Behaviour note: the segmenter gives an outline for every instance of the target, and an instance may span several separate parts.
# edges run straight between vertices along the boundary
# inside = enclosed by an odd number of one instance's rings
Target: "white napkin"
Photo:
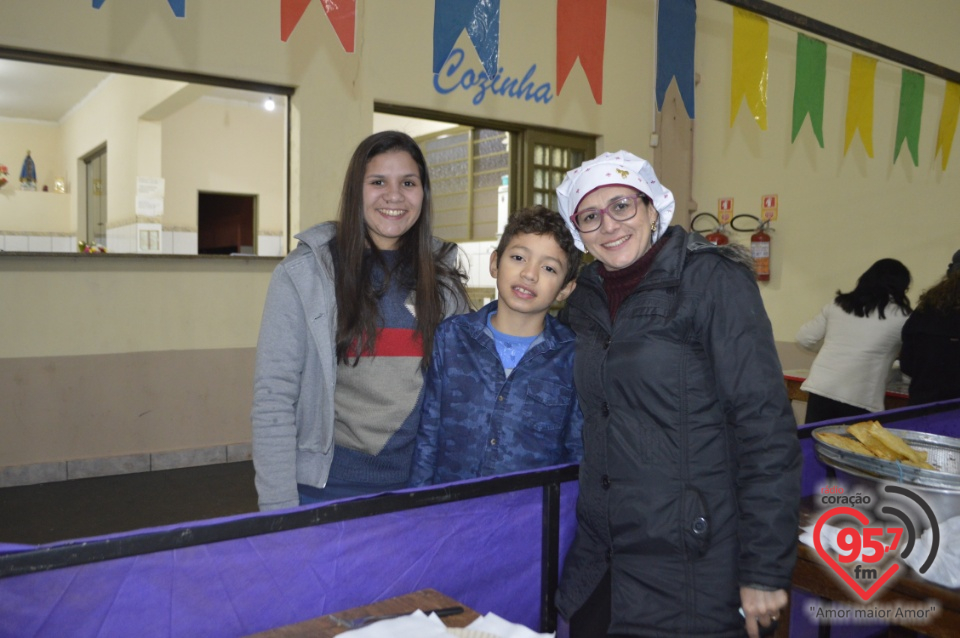
[[[364,627],[344,632],[339,635],[348,638],[449,638],[446,627],[437,615],[432,613],[429,616],[418,610],[408,615],[374,622]]]
[[[831,549],[839,554],[845,555],[849,553],[849,550],[842,550],[837,540],[842,529],[825,523],[822,527],[820,536],[821,544],[824,549]],[[803,531],[799,538],[801,542],[811,547],[816,548],[814,541],[814,535],[815,525],[800,527]],[[864,557],[868,557],[873,556],[875,549],[868,547],[862,549],[861,553],[856,560],[863,561]]]
[[[345,632],[339,635],[345,638],[448,638],[453,635],[448,633],[446,627],[436,614],[425,615],[422,611],[418,610],[411,614],[375,622],[363,627]],[[474,620],[467,628],[471,630],[486,633],[499,638],[554,638],[554,633],[537,633],[522,625],[510,622],[492,613]]]
[[[468,629],[485,632],[500,638],[553,638],[556,633],[537,633],[523,625],[510,622],[491,612],[469,624]]]
[[[923,578],[945,587],[954,588],[960,587],[960,548],[957,541],[960,540],[960,517],[954,517],[939,525],[940,536],[937,556],[926,573],[920,574],[918,570],[929,557],[933,535],[929,529],[925,530],[917,540],[911,553],[904,561],[908,565],[914,569]]]

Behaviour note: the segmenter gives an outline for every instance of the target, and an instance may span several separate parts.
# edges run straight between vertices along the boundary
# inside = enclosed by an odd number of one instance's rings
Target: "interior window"
[[[287,196],[289,121],[287,104],[292,88],[110,63],[98,68],[96,61],[5,49],[0,67],[0,161],[10,172],[0,198],[0,250],[10,252],[90,252],[176,254],[250,254],[281,257],[286,251],[289,221]],[[20,181],[21,165],[29,154],[36,178],[27,184]]]
[[[434,231],[437,236],[457,243],[496,240],[511,212],[528,205],[540,204],[556,210],[557,204],[554,190],[567,172],[595,154],[595,138],[591,136],[496,122],[470,120],[453,115],[425,113],[419,116],[406,115],[410,110],[379,107],[375,117],[375,131],[393,129],[405,131],[417,140],[424,152],[430,172],[434,204]]]

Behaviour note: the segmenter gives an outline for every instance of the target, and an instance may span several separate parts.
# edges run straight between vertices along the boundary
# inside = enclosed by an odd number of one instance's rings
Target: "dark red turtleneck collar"
[[[609,271],[601,262],[599,266],[599,274],[603,281],[603,287],[608,299],[608,307],[611,319],[615,319],[616,314],[623,300],[636,288],[646,275],[656,255],[663,247],[663,241],[656,241],[651,248],[632,264],[622,269]]]

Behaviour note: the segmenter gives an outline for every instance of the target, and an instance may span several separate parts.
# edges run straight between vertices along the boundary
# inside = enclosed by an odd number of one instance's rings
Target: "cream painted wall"
[[[824,120],[824,149],[819,147],[808,119],[793,144],[791,138],[797,31],[770,23],[768,129],[762,132],[743,103],[732,128],[730,122],[731,42],[732,8],[716,1],[698,3],[697,70],[701,77],[697,95],[694,195],[702,210],[716,212],[718,197],[735,197],[735,212],[759,215],[761,195],[779,194],[779,215],[772,234],[772,278],[760,286],[778,341],[791,342],[799,326],[832,299],[837,289],[851,290],[862,272],[877,259],[889,257],[901,260],[913,272],[912,300],[941,277],[953,252],[960,247],[960,224],[956,220],[960,189],[960,154],[955,152],[945,172],[934,154],[945,82],[932,76],[926,79],[918,167],[914,166],[905,143],[895,164],[893,158],[902,68],[881,60],[877,65],[873,135],[874,157],[868,157],[858,132],[844,155],[845,120],[851,50],[828,42],[827,77]],[[791,10],[804,3],[809,8],[843,7],[841,26],[869,38],[910,31],[902,16],[905,3],[886,2],[816,3],[784,2]],[[909,7],[939,5],[941,12],[923,13],[936,33],[944,21],[960,28],[960,15],[951,2],[910,3]],[[889,45],[932,55],[929,35],[921,28],[909,40],[900,33]],[[960,49],[955,38],[947,38],[930,58],[960,70]],[[855,21],[857,16],[890,16],[890,20]],[[749,243],[749,233],[734,234],[736,240]],[[898,4],[900,12],[883,13]]]
[[[97,11],[87,3],[64,3],[59,0],[0,0],[0,45],[295,86],[291,107],[291,204],[295,230],[334,217],[345,165],[356,143],[371,131],[375,103],[382,102],[596,134],[600,151],[627,148],[647,157],[654,118],[655,4],[652,0],[612,0],[608,3],[603,106],[596,105],[579,63],[548,106],[490,95],[478,106],[464,90],[441,96],[433,87],[432,58],[433,0],[364,0],[358,3],[356,53],[345,54],[317,1],[311,4],[287,43],[279,41],[279,3],[256,0],[208,0],[187,3],[187,18],[177,20],[166,2],[107,2]],[[774,279],[761,287],[779,340],[790,342],[797,326],[877,257],[898,256],[915,272],[918,290],[941,273],[949,255],[960,245],[955,215],[960,154],[943,173],[932,158],[932,136],[943,92],[942,83],[928,79],[920,168],[909,165],[906,152],[892,165],[891,140],[897,71],[878,72],[875,159],[865,158],[857,140],[845,157],[840,136],[845,100],[845,53],[831,51],[824,150],[812,145],[808,127],[794,145],[788,141],[794,34],[771,26],[770,128],[763,133],[741,115],[731,129],[729,111],[731,6],[710,0],[698,3],[697,70],[702,79],[698,87],[693,194],[705,211],[721,196],[735,196],[739,212],[747,212],[763,193],[776,192],[781,196],[780,219],[774,225]],[[271,262],[252,260],[264,267],[254,270],[229,260],[218,260],[218,269],[174,274],[166,261],[118,258],[86,263],[76,272],[54,258],[0,256],[0,297],[5,301],[0,326],[0,371],[19,371],[25,358],[50,358],[51,374],[27,387],[0,387],[0,405],[18,405],[18,423],[0,419],[0,441],[23,441],[23,428],[47,415],[41,404],[76,381],[68,372],[84,366],[57,366],[57,358],[87,357],[101,365],[114,365],[105,353],[157,355],[237,348],[253,351]],[[223,442],[250,440],[247,420],[205,412],[204,424],[193,419],[202,398],[182,399],[173,380],[154,379],[126,401],[133,415],[161,401],[177,410],[153,425],[164,432],[154,437],[118,436],[136,423],[87,404],[76,409],[111,420],[49,425],[42,445],[25,445],[8,463],[128,453],[118,442],[138,441],[148,452],[194,445],[197,427],[210,427]],[[912,3],[892,0],[782,1],[785,6],[960,70],[960,17],[953,0]],[[536,63],[535,82],[556,84],[555,0],[526,0],[501,4],[500,64],[508,75],[521,76]],[[248,406],[250,388],[229,378],[209,391]],[[74,150],[104,138],[103,123],[75,131]],[[77,440],[89,441],[80,453],[73,446]],[[479,69],[474,53],[465,62]],[[133,200],[120,193],[122,208]],[[870,216],[866,225],[854,213]]]
[[[84,177],[79,171],[78,161],[102,145],[107,144],[107,195],[108,227],[115,227],[136,222],[135,208],[137,177],[160,177],[160,174],[138,175],[141,165],[139,116],[183,87],[184,83],[121,75],[111,75],[82,103],[65,117],[61,127],[62,131],[63,163],[67,166],[68,180],[74,194],[71,198],[75,219],[80,220],[79,183]],[[148,134],[141,140],[150,147],[155,147]],[[83,222],[78,222],[82,235],[85,230]]]
[[[64,168],[60,161],[60,145],[58,127],[54,124],[37,121],[12,120],[0,117],[0,163],[8,168],[8,184],[0,189],[0,197],[19,187],[19,177],[26,150],[30,151],[37,170],[38,190],[46,183],[52,191],[55,178],[63,175]],[[0,217],[0,228],[4,228],[7,221],[5,217]]]
[[[29,122],[0,119],[0,163],[8,168],[7,184],[0,189],[0,235],[4,231],[23,232],[27,231],[72,234],[74,230],[74,219],[70,214],[67,197],[53,192],[54,180],[65,173],[61,160],[59,132],[57,125],[43,122]],[[38,192],[20,191],[19,177],[23,160],[29,149],[37,170]],[[41,189],[46,184],[51,192],[43,193]]]
[[[260,105],[205,97],[164,120],[162,128],[162,172],[166,185],[163,221],[165,227],[196,231],[198,222],[197,191],[253,195],[258,197],[258,228],[260,233],[283,234],[286,222],[285,173],[285,112],[280,109],[267,113]]]

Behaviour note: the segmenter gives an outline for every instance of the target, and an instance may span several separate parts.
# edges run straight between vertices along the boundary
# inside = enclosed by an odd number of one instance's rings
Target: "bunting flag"
[[[915,166],[919,166],[918,157],[919,153],[918,149],[923,105],[925,78],[922,74],[903,69],[902,74],[899,110],[894,155],[893,160],[895,164],[905,138]]]
[[[656,97],[658,110],[662,111],[666,92],[671,82],[675,77],[681,98],[690,119],[694,119],[694,63],[696,12],[696,0],[673,0],[658,3],[657,34],[657,62]]]
[[[176,17],[183,18],[185,17],[185,4],[186,0],[167,0]],[[100,9],[106,0],[93,0],[92,5],[94,9]]]
[[[338,37],[345,52],[354,53],[355,46],[356,0],[322,0],[325,13]]]
[[[356,0],[321,0],[326,15],[346,52],[353,54],[355,47]],[[311,0],[281,0],[281,40],[286,42],[302,17]]]
[[[578,58],[586,75],[596,103],[602,105],[602,90],[607,0],[557,0],[557,95],[561,92],[564,83]]]
[[[960,84],[947,81],[946,88],[937,138],[936,151],[941,153],[942,170],[946,170],[954,137],[958,122],[958,115],[960,115]]]
[[[861,139],[869,157],[873,158],[872,130],[873,126],[874,102],[874,89],[877,60],[869,57],[854,53],[851,61],[847,111],[846,115],[844,155],[847,153],[855,131],[859,130]]]
[[[310,4],[310,0],[281,0],[280,9],[281,37],[282,42],[286,42],[302,17],[308,5]]]
[[[433,74],[439,73],[464,29],[466,30],[483,66],[488,78],[494,78],[498,73],[499,38],[500,20],[500,0],[435,0],[433,58]]]
[[[821,148],[824,148],[823,127],[826,75],[827,48],[825,42],[811,38],[802,34],[798,34],[797,45],[797,57],[795,73],[795,86],[793,110],[793,119],[792,142],[795,141],[807,114],[809,113],[811,125]]]
[[[762,130],[767,130],[767,94],[769,26],[767,20],[755,14],[738,8],[734,8],[733,51],[731,93],[731,128],[734,123],[741,101],[746,98],[749,109]]]

